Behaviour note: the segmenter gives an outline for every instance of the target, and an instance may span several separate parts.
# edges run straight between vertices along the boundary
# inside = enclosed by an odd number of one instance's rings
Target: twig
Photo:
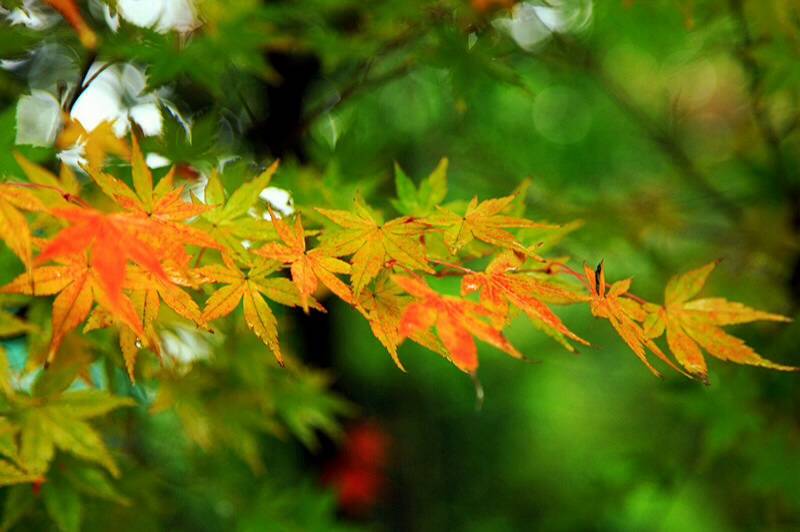
[[[356,68],[360,73],[355,80],[341,89],[339,100],[333,104],[323,102],[309,111],[300,124],[300,131],[305,131],[320,117],[335,105],[340,103],[369,87],[374,87],[401,77],[411,70],[412,64],[408,60],[397,68],[390,70],[383,74],[370,79],[368,75],[379,59],[413,42],[426,34],[426,27],[418,26],[406,30],[394,38],[388,41],[368,59],[364,61]]]
[[[84,90],[90,86],[97,78],[101,74],[107,69],[111,66],[117,62],[115,61],[110,61],[105,63],[96,70],[89,79],[85,81],[82,85],[82,89]]]
[[[340,97],[336,104],[340,104],[346,100],[367,89],[376,87],[402,77],[408,73],[413,67],[413,61],[406,61],[398,67],[388,71],[378,76],[366,79],[360,79],[343,88],[340,93]],[[322,103],[309,111],[302,121],[300,127],[300,131],[305,131],[319,118],[332,108],[332,104]]]
[[[648,303],[648,302],[640,297],[635,295],[635,294],[628,292],[621,294],[621,297],[624,297],[632,300],[635,301],[641,305],[644,305]]]
[[[23,188],[42,190],[51,190],[57,192],[65,200],[85,208],[90,208],[92,207],[78,196],[67,192],[66,192],[59,188],[54,186],[35,183],[29,183],[7,182],[5,185]]]
[[[80,96],[88,86],[86,82],[88,74],[97,57],[97,53],[94,51],[90,51],[87,55],[74,92],[65,110],[70,113]]]
[[[787,174],[787,166],[782,152],[780,136],[770,119],[764,107],[764,103],[762,99],[764,74],[759,64],[750,53],[754,43],[744,12],[742,0],[729,0],[728,4],[730,13],[739,27],[740,41],[739,45],[735,50],[734,55],[749,78],[748,89],[748,104],[757,128],[769,152],[775,177],[786,191],[793,188]]]
[[[583,57],[583,62],[572,61],[572,66],[579,68],[591,76],[603,91],[633,122],[666,157],[686,183],[712,198],[719,210],[733,222],[741,219],[741,208],[718,191],[699,170],[678,141],[672,135],[635,104],[626,90],[609,77],[599,64],[595,56],[590,50],[571,41],[567,41],[564,37],[554,34],[553,41],[560,46],[565,55]]]

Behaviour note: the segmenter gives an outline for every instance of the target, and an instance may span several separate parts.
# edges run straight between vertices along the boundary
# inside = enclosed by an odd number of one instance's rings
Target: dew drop
[[[471,375],[475,391],[476,399],[476,411],[479,412],[482,410],[485,395],[484,394],[484,390],[480,382],[475,374]]]

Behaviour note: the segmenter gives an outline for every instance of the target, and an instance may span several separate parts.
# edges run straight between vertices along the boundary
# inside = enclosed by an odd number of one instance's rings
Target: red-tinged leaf
[[[183,188],[172,189],[174,168],[154,188],[152,173],[146,164],[137,140],[133,138],[131,154],[132,171],[135,191],[123,182],[95,168],[87,167],[86,170],[104,192],[126,211],[121,217],[130,225],[145,225],[138,234],[142,242],[158,252],[160,256],[171,260],[175,266],[186,268],[191,258],[185,251],[185,246],[195,246],[222,250],[223,248],[211,235],[194,226],[188,224],[188,220],[209,211],[212,207],[206,205],[190,203],[184,200]]]
[[[185,192],[184,187],[179,187],[157,198],[151,212],[152,216],[165,221],[182,221],[199,216],[214,208],[211,206],[191,203],[184,200]]]
[[[531,320],[547,330],[557,339],[566,337],[588,346],[587,341],[572,333],[544,302],[536,297],[545,297],[553,299],[580,301],[587,301],[588,297],[578,295],[554,284],[537,280],[529,275],[512,273],[523,265],[524,261],[513,252],[506,252],[490,263],[485,272],[466,274],[462,280],[462,294],[466,295],[479,290],[482,306],[492,314],[497,327],[504,327],[509,311],[509,305],[513,305],[527,314]],[[571,350],[575,350],[565,340],[560,343]]]
[[[35,261],[40,264],[58,258],[90,251],[92,268],[112,305],[118,301],[122,294],[126,263],[132,261],[165,282],[169,281],[160,263],[169,258],[159,253],[140,239],[138,235],[152,229],[153,223],[145,219],[133,219],[124,215],[108,215],[89,209],[70,208],[53,210],[53,214],[69,221],[72,225],[63,231],[44,248]]]
[[[412,299],[404,294],[400,286],[393,282],[388,275],[383,275],[376,281],[374,289],[366,289],[362,292],[357,309],[367,318],[374,335],[390,354],[394,362],[401,370],[405,371],[398,354],[398,347],[403,340],[400,333],[401,318]],[[411,340],[445,357],[449,357],[439,339],[430,331],[423,328],[417,328],[416,332],[411,332],[409,336]]]
[[[422,279],[408,277],[394,276],[393,280],[407,292],[416,298],[417,302],[411,304],[406,307],[402,317],[399,329],[400,337],[405,338],[417,332],[434,327],[453,363],[460,369],[468,373],[474,373],[478,366],[477,351],[473,336],[500,349],[517,358],[523,357],[508,341],[503,335],[501,331],[484,321],[486,313],[480,306],[468,301],[441,295],[432,290]]]
[[[116,300],[111,300],[100,286],[96,273],[83,256],[72,256],[62,261],[62,265],[40,267],[22,275],[0,289],[0,293],[16,293],[38,295],[49,295],[58,294],[53,305],[53,333],[47,359],[50,363],[56,354],[65,336],[87,318],[93,302],[99,303],[113,318],[129,327],[141,335],[145,334],[141,322],[131,302],[126,295],[122,294]],[[97,324],[87,325],[88,330],[96,328]]]

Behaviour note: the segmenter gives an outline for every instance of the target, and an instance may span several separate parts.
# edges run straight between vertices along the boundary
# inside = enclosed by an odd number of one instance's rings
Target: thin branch
[[[686,183],[713,199],[715,205],[729,220],[734,221],[741,219],[741,207],[720,193],[696,166],[677,139],[643,110],[635,104],[629,93],[605,72],[591,50],[554,33],[554,42],[560,46],[565,55],[572,57],[581,57],[583,61],[571,61],[571,66],[579,68],[592,77],[600,88],[632,121],[662,153],[677,171]]]
[[[78,196],[67,192],[66,192],[59,188],[54,186],[35,183],[6,182],[5,185],[22,188],[41,190],[51,190],[57,192],[66,201],[85,208],[90,208],[92,207]]]
[[[340,93],[340,98],[335,104],[323,103],[310,110],[304,118],[300,126],[301,131],[307,130],[313,123],[327,112],[335,105],[339,105],[355,95],[368,89],[377,87],[402,77],[412,70],[413,66],[413,61],[407,61],[397,67],[373,78],[361,78],[343,88]]]
[[[341,89],[339,100],[332,104],[323,102],[309,110],[300,125],[300,131],[306,131],[313,123],[327,112],[334,106],[340,104],[360,92],[386,83],[403,76],[411,70],[413,63],[408,60],[399,66],[373,78],[368,78],[369,73],[373,70],[377,62],[388,55],[416,41],[426,34],[426,28],[422,26],[417,26],[408,29],[387,42],[369,58],[355,68],[359,73],[352,82]]]
[[[90,51],[87,56],[84,62],[82,70],[79,76],[77,85],[73,94],[69,101],[65,110],[70,113],[80,96],[88,86],[86,82],[89,71],[97,57],[96,51]]]
[[[769,152],[775,177],[785,190],[793,188],[787,174],[787,165],[781,147],[781,137],[770,119],[763,100],[763,89],[764,73],[761,67],[751,54],[751,50],[754,44],[753,36],[750,31],[744,11],[742,0],[729,0],[728,4],[730,13],[739,27],[739,45],[735,50],[734,56],[750,80],[747,85],[748,91],[748,104],[757,128]]]
[[[82,90],[84,90],[90,86],[97,78],[101,74],[111,66],[117,62],[115,61],[109,61],[101,66],[93,73],[91,77],[82,84]]]
[[[640,304],[640,305],[644,305],[648,303],[648,302],[640,297],[635,295],[635,294],[628,292],[621,294],[621,297],[624,297],[632,300]]]

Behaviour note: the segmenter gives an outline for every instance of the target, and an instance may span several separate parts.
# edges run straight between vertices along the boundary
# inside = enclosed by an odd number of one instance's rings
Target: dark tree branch
[[[325,103],[319,105],[308,111],[301,125],[301,130],[305,131],[318,119],[336,105],[340,104],[362,92],[368,89],[378,87],[394,80],[401,78],[410,72],[413,68],[413,61],[408,60],[397,67],[381,74],[370,78],[362,77],[341,89],[339,100],[333,105]]]
[[[585,47],[554,34],[554,41],[565,56],[578,59],[567,60],[570,66],[580,69],[591,77],[611,101],[628,116],[631,120],[662,153],[688,185],[711,198],[720,212],[733,222],[741,219],[741,207],[722,194],[697,167],[678,140],[667,128],[662,126],[635,103],[626,90],[610,77],[600,65],[593,53]]]
[[[97,55],[95,51],[89,51],[85,60],[74,91],[65,109],[68,113],[71,112],[74,106],[81,95],[89,85],[87,82],[87,77],[90,69],[96,59]],[[97,74],[97,72],[92,78],[92,82]]]
[[[763,90],[764,72],[751,53],[754,42],[745,14],[742,0],[728,0],[729,10],[739,29],[739,45],[734,51],[734,55],[748,78],[748,104],[757,128],[769,152],[775,178],[787,191],[793,188],[787,172],[788,168],[781,147],[781,137],[771,121],[763,99]]]
[[[372,78],[368,77],[377,63],[388,55],[413,43],[425,35],[426,28],[416,27],[403,32],[383,44],[373,57],[361,62],[355,69],[359,72],[353,81],[341,88],[338,101],[332,104],[328,102],[323,102],[313,107],[307,112],[300,125],[301,131],[306,131],[318,119],[335,106],[365,90],[379,86],[404,76],[413,68],[413,61],[407,60],[398,66]]]

